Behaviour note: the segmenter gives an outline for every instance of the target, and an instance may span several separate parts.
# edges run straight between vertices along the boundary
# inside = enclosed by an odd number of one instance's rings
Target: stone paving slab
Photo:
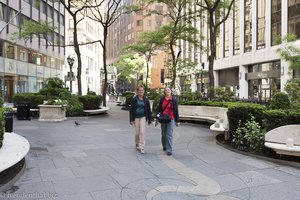
[[[300,170],[298,169],[253,158],[229,151],[215,144],[213,133],[204,125],[184,123],[174,129],[174,146],[173,157],[166,156],[162,149],[160,139],[160,127],[147,126],[146,141],[146,152],[143,156],[134,148],[134,128],[128,123],[128,111],[122,110],[109,101],[108,106],[112,108],[109,114],[101,116],[69,118],[68,120],[58,123],[40,122],[35,119],[28,121],[19,121],[14,118],[14,128],[16,132],[24,137],[30,142],[31,148],[26,158],[27,166],[23,176],[18,180],[12,188],[5,193],[0,195],[0,199],[14,199],[7,196],[34,193],[41,194],[54,194],[56,199],[63,200],[75,200],[79,199],[92,200],[130,200],[134,199],[139,200],[226,200],[280,200],[285,199],[298,200],[300,195]],[[75,127],[75,120],[81,124]],[[41,199],[55,199],[47,196]]]

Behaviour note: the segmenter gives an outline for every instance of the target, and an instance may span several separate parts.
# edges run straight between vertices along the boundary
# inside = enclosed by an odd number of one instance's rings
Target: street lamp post
[[[72,81],[73,75],[72,68],[75,61],[74,58],[69,55],[67,58],[67,62],[68,62],[70,68],[70,72],[69,76],[70,80],[70,91],[72,94]]]

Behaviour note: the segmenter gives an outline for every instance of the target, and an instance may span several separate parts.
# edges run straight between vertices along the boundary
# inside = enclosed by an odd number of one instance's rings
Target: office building
[[[64,47],[65,35],[64,25],[65,21],[65,14],[64,7],[57,2],[53,1],[35,0],[18,0],[14,1],[8,0],[1,0],[0,4],[0,81],[1,95],[6,102],[11,102],[12,97],[15,93],[38,92],[42,87],[44,80],[50,77],[57,77],[62,78],[62,68],[64,64],[64,59],[65,51]],[[48,35],[46,39],[42,37],[31,37],[28,41],[18,40],[12,40],[12,33],[19,31],[18,27],[26,20],[32,20],[36,22],[45,21],[56,30],[55,32]]]

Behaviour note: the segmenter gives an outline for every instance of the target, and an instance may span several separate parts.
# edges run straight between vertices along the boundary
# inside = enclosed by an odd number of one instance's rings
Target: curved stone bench
[[[107,113],[111,108],[105,107],[101,107],[100,109],[88,110],[84,110],[84,113],[88,115],[94,115]]]
[[[287,126],[282,126],[274,129],[270,131],[265,134],[265,141],[264,145],[267,147],[274,149],[278,154],[290,155],[295,156],[300,156],[300,125],[285,125]]]
[[[14,133],[5,133],[4,136],[3,145],[1,149],[0,150],[0,174],[4,173],[3,174],[5,178],[2,181],[0,187],[0,194],[10,188],[20,177],[23,173],[25,169],[25,157],[29,151],[30,146],[28,141],[23,137]],[[13,175],[10,174],[13,173]]]
[[[30,145],[28,141],[23,137],[17,134],[13,133],[5,133],[4,136],[3,145],[1,149],[0,150],[0,172],[1,172],[9,168],[17,163],[25,157],[29,151]]]
[[[179,105],[179,118],[182,120],[200,121],[204,121],[214,123],[210,126],[210,130],[211,130],[217,133],[225,133],[225,139],[228,139],[228,135],[226,134],[229,126],[228,123],[228,119],[227,114],[228,108],[221,107],[205,106],[182,105],[181,105]]]

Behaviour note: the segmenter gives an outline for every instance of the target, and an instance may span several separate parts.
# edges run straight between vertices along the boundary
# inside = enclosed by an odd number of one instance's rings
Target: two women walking
[[[131,102],[130,113],[130,124],[135,126],[135,139],[136,147],[143,155],[145,152],[145,144],[146,122],[150,125],[152,120],[152,116],[149,99],[145,95],[145,90],[143,86],[138,86],[138,94],[133,98]],[[167,115],[169,116],[169,120],[167,122],[161,123],[161,141],[163,149],[167,154],[168,156],[172,155],[173,137],[173,129],[174,125],[179,126],[179,120],[178,105],[177,101],[171,94],[171,88],[164,88],[164,96],[160,100],[157,113]]]

